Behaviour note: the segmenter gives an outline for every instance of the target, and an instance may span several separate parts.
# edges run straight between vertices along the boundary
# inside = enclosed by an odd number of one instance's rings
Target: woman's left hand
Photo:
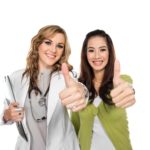
[[[64,78],[66,86],[66,88],[60,92],[59,96],[63,105],[64,105],[69,109],[70,109],[75,112],[76,111],[78,111],[86,107],[87,103],[86,92],[86,87],[82,84],[79,82],[78,82],[75,80],[70,76],[68,68],[66,64],[64,62],[62,65],[62,71]]]
[[[136,102],[135,97],[135,93],[134,89],[131,84],[125,81],[120,78],[120,65],[119,61],[116,60],[115,62],[114,69],[114,75],[113,82],[114,88],[111,92],[110,94],[112,98],[112,100],[117,107],[126,108],[133,105]]]

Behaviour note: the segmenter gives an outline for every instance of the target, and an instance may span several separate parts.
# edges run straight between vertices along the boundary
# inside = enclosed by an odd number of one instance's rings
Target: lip
[[[100,65],[104,62],[101,60],[94,60],[92,61],[94,65]]]
[[[46,56],[49,58],[54,59],[56,56],[57,55],[46,53]]]

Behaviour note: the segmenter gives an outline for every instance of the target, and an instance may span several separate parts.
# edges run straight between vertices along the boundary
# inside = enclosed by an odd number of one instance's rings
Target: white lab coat
[[[52,75],[50,86],[50,89],[48,95],[48,99],[47,126],[47,135],[46,146],[46,150],[79,150],[79,144],[72,124],[69,118],[68,112],[66,108],[61,104],[61,100],[59,98],[59,92],[63,89],[65,88],[65,84],[64,79],[61,73],[57,72]],[[22,80],[22,74],[25,70],[21,70],[14,72],[10,77],[13,86],[13,90],[17,101],[23,108],[26,99],[29,85],[29,80],[25,76]],[[30,135],[26,122],[26,116],[25,116],[22,122],[29,141],[27,142],[20,136],[19,136],[17,141],[15,150],[30,150]],[[1,124],[5,124],[2,118],[3,114],[1,114],[0,123]],[[6,123],[10,125],[11,122]]]

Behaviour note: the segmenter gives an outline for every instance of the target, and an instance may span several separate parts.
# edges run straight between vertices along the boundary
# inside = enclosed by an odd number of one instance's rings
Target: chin
[[[97,72],[103,71],[105,69],[103,68],[96,68],[95,66],[94,70]]]

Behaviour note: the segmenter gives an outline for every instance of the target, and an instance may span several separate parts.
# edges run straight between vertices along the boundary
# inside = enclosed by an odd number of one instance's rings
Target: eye
[[[87,52],[94,52],[94,49],[88,49]]]
[[[44,40],[43,43],[45,43],[47,45],[51,45],[52,41],[48,40]]]
[[[64,45],[58,44],[57,47],[61,49],[65,48],[64,47]]]
[[[99,50],[101,51],[106,51],[108,49],[103,48],[101,49]]]
[[[101,52],[108,51],[108,47],[106,46],[101,46],[103,47],[99,47],[99,49]]]

